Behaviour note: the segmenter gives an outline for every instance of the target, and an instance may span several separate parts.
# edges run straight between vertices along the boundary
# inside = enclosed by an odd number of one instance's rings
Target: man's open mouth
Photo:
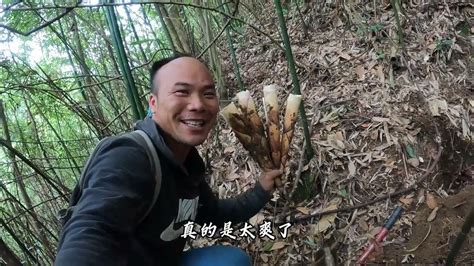
[[[199,119],[189,119],[187,120],[181,120],[181,122],[190,127],[195,128],[202,128],[205,124],[205,120]]]

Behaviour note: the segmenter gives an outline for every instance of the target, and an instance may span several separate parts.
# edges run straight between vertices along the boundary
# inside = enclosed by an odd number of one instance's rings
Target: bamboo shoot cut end
[[[290,94],[287,100],[286,106],[286,110],[284,120],[284,131],[289,130],[292,125],[291,124],[296,122],[297,114],[298,114],[298,110],[302,100],[302,96],[300,95]]]
[[[248,111],[256,111],[255,103],[254,102],[248,90],[244,90],[246,91],[242,91],[236,94],[238,105],[244,108],[248,109]]]
[[[271,110],[267,110],[269,107],[276,108],[277,111],[278,109],[278,87],[275,85],[268,85],[263,88],[264,99],[263,97],[264,102],[265,112],[267,113]]]
[[[231,115],[242,115],[241,111],[238,109],[234,103],[231,103],[229,104],[221,110],[221,115],[223,116],[227,123],[229,123],[229,122]]]

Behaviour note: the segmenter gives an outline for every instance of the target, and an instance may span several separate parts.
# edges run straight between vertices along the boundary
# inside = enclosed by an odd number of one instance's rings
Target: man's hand
[[[282,176],[283,172],[282,170],[278,169],[276,170],[270,170],[265,172],[260,176],[259,180],[260,184],[264,190],[268,192],[272,192],[274,188],[275,182],[275,178],[278,178]]]

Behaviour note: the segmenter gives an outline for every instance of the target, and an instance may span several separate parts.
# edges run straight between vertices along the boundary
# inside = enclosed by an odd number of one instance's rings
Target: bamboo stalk
[[[264,107],[267,124],[267,129],[270,145],[271,151],[271,155],[273,163],[276,167],[280,166],[281,155],[280,152],[280,131],[279,114],[279,110],[277,94],[277,86],[273,85],[269,85],[264,87],[263,91],[264,95]]]
[[[285,49],[285,55],[288,64],[288,68],[292,78],[294,93],[300,95],[300,83],[297,76],[296,69],[290,42],[281,4],[281,0],[274,0],[274,2],[280,26],[281,34]],[[309,132],[309,126],[307,121],[306,114],[304,108],[304,104],[301,104],[299,112],[301,117],[302,125],[304,133],[304,137],[306,141],[306,147],[305,151],[306,155],[306,159],[309,161],[314,155],[314,151],[311,145],[311,140]]]
[[[111,34],[112,39],[112,43],[116,51],[120,66],[123,73],[122,74],[126,83],[126,87],[127,96],[132,108],[134,114],[134,118],[137,120],[144,118],[146,115],[143,106],[140,102],[140,100],[133,76],[130,67],[128,59],[126,55],[122,37],[120,31],[118,24],[117,19],[114,8],[110,6],[106,8],[106,16],[109,27]]]
[[[282,135],[281,150],[281,164],[284,169],[288,160],[289,149],[291,141],[293,137],[294,129],[298,116],[298,111],[301,103],[302,97],[301,95],[290,94],[287,100],[286,105],[286,109],[284,118],[284,122]]]

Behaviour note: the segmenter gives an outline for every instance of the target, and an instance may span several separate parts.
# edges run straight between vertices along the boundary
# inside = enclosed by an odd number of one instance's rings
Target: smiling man
[[[220,227],[227,222],[237,223],[245,221],[254,215],[270,200],[275,178],[281,175],[280,169],[264,173],[254,187],[233,199],[220,200],[216,198],[205,179],[205,169],[203,161],[195,147],[203,143],[214,126],[219,109],[219,102],[212,77],[207,67],[197,59],[185,55],[156,61],[150,70],[151,92],[149,102],[151,117],[137,123],[135,129],[142,130],[151,140],[161,166],[161,180],[158,194],[153,168],[146,150],[130,138],[118,136],[107,139],[100,144],[87,163],[81,181],[81,186],[76,187],[71,203],[73,210],[65,223],[61,237],[56,265],[251,265],[251,258],[239,248],[226,246],[212,246],[183,252],[186,239],[182,237],[186,223],[193,222],[203,225],[215,225]]]

